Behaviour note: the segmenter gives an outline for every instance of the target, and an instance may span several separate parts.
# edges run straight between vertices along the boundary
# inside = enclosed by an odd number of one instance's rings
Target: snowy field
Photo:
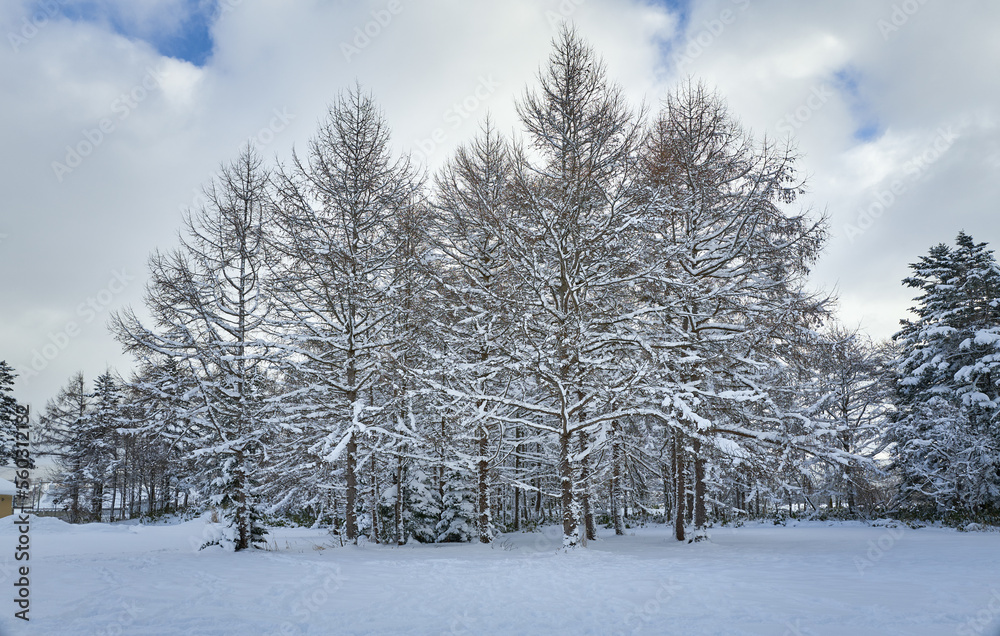
[[[602,539],[575,553],[559,553],[559,531],[553,527],[543,533],[504,535],[493,545],[376,546],[338,547],[324,531],[279,528],[272,531],[272,550],[235,553],[191,548],[202,541],[204,521],[155,526],[93,524],[75,527],[53,519],[34,519],[31,531],[30,624],[13,618],[14,548],[17,532],[10,516],[0,522],[0,571],[7,594],[0,625],[3,635],[35,634],[47,636],[157,634],[209,635],[306,634],[650,634],[887,635],[998,634],[1000,622],[1000,533],[813,522],[787,526],[751,525],[737,529],[715,528],[710,543],[677,544],[663,527],[639,529],[622,538],[604,529]]]

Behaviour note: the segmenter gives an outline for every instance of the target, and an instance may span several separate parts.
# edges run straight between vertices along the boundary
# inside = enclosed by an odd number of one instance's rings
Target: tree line
[[[781,514],[879,514],[891,511],[988,513],[997,509],[1000,481],[993,353],[1000,338],[1000,271],[986,246],[960,234],[957,248],[935,247],[904,283],[924,293],[893,343],[878,343],[834,324],[832,298],[808,288],[807,276],[827,237],[826,219],[796,204],[804,189],[793,147],[746,132],[719,96],[690,81],[670,92],[655,114],[631,107],[590,46],[569,26],[555,40],[548,63],[517,104],[520,133],[504,136],[490,120],[431,177],[391,145],[388,125],[372,96],[358,85],[338,95],[302,155],[268,166],[250,145],[205,188],[205,203],[187,212],[179,247],[150,255],[146,322],[129,308],[112,316],[111,330],[137,363],[132,376],[101,375],[90,392],[79,375],[48,405],[40,429],[63,470],[61,495],[75,520],[141,514],[192,505],[223,511],[235,550],[261,542],[265,519],[281,515],[329,527],[346,541],[492,541],[498,532],[559,522],[567,549],[596,539],[599,524],[620,533],[636,517],[672,522],[677,540],[701,540],[710,523]]]

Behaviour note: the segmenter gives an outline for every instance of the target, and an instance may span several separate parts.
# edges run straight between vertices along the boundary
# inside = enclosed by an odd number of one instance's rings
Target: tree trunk
[[[346,451],[346,483],[347,487],[346,496],[346,508],[345,512],[346,534],[348,541],[356,543],[358,536],[357,519],[356,515],[357,507],[357,444],[354,430],[349,435]]]
[[[536,521],[542,520],[544,513],[542,504],[541,481],[539,477],[534,480],[535,491],[534,510],[534,517]]]
[[[610,491],[611,511],[616,535],[624,535],[624,525],[621,512],[622,503],[622,489],[621,485],[622,475],[622,451],[621,428],[618,420],[612,420],[612,475]]]
[[[521,526],[521,489],[515,485],[513,489],[514,498],[513,505],[514,510],[513,519],[513,529],[520,532]],[[515,428],[514,466],[516,479],[520,479],[520,448],[521,430],[519,426]]]
[[[92,488],[91,507],[92,517],[95,522],[102,522],[103,506],[103,483],[98,481],[93,483]]]
[[[110,505],[110,515],[109,522],[113,522],[114,520],[118,486],[118,481],[119,471],[115,470],[112,475],[112,495]]]
[[[564,432],[560,436],[560,448],[559,471],[561,491],[563,538],[563,546],[569,548],[576,547],[579,539],[577,531],[577,516],[574,503],[573,488],[574,477],[570,458],[571,448],[571,433]]]
[[[373,454],[371,458],[371,466],[372,496],[370,510],[371,508],[371,540],[376,543],[380,543],[379,500],[380,498],[375,455]]]
[[[596,527],[592,510],[590,491],[590,463],[589,454],[586,454],[588,446],[588,436],[584,431],[580,431],[578,436],[580,453],[582,457],[581,461],[579,490],[585,530],[585,535],[587,540],[596,540],[597,536]]]
[[[684,541],[685,537],[685,508],[686,494],[682,440],[680,433],[675,433],[673,443],[672,454],[675,471],[675,500],[676,504],[675,521],[675,539],[678,541]]]
[[[701,441],[696,438],[693,443],[695,458],[695,500],[694,521],[696,532],[703,531],[705,528],[707,520],[705,500],[706,491],[705,482],[705,460],[701,453]]]
[[[671,496],[671,482],[674,471],[672,467],[661,461],[661,469],[664,505],[664,520],[666,524],[673,519],[673,514]]]
[[[403,490],[404,468],[403,459],[401,455],[397,457],[396,484],[395,512],[394,517],[395,523],[394,534],[397,545],[402,545],[405,543],[403,518],[403,508],[404,494]]]
[[[248,504],[246,496],[246,481],[244,471],[243,455],[242,451],[236,451],[233,470],[233,476],[235,495],[235,511],[237,535],[236,551],[244,550],[250,547],[251,535],[249,513],[247,508]]]
[[[480,426],[478,440],[478,451],[479,455],[477,464],[478,486],[478,534],[480,543],[489,543],[493,540],[490,534],[490,528],[491,514],[489,496],[489,470],[487,454],[488,450],[488,438],[485,426]]]

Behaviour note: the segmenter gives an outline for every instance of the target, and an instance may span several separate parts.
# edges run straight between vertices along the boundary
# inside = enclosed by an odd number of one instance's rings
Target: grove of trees
[[[206,187],[205,204],[188,213],[178,248],[150,256],[145,321],[130,309],[115,314],[110,327],[137,364],[131,377],[102,374],[89,389],[79,374],[49,403],[41,422],[45,445],[61,465],[60,496],[75,521],[132,516],[195,506],[223,512],[235,550],[260,543],[265,519],[283,516],[329,527],[346,541],[492,541],[497,532],[559,522],[567,549],[595,540],[602,525],[619,534],[636,518],[672,523],[677,540],[699,540],[711,523],[785,514],[865,515],[904,511],[988,515],[1000,509],[1000,356],[1000,271],[987,248],[961,233],[955,247],[935,246],[904,283],[919,290],[914,322],[905,322],[894,343],[875,343],[833,321],[833,299],[809,289],[807,277],[827,238],[826,219],[796,204],[803,189],[793,147],[746,132],[719,96],[690,81],[673,90],[652,115],[630,105],[593,50],[571,27],[563,28],[536,83],[517,103],[520,133],[506,137],[490,120],[432,176],[393,150],[388,126],[372,95],[355,85],[335,99],[303,155],[269,167],[250,145]]]

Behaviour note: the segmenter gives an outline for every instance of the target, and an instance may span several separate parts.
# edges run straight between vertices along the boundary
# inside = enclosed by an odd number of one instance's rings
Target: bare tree
[[[225,507],[235,531],[234,546],[238,551],[252,546],[263,530],[257,524],[257,496],[260,464],[267,438],[267,386],[273,351],[264,338],[264,329],[273,307],[265,278],[269,252],[265,235],[269,222],[268,176],[257,153],[248,145],[234,162],[222,168],[218,177],[206,189],[207,205],[188,213],[181,247],[170,254],[156,253],[150,258],[151,281],[147,287],[146,304],[155,321],[155,329],[145,327],[131,309],[113,316],[112,327],[124,347],[142,361],[165,357],[184,367],[197,384],[197,398],[191,405],[189,433],[199,436],[194,449],[206,462],[202,479],[214,502]]]
[[[276,211],[278,231],[272,244],[281,257],[276,263],[276,288],[281,307],[280,318],[272,327],[283,342],[300,385],[287,397],[296,401],[298,413],[309,416],[302,423],[306,451],[329,467],[342,460],[346,493],[345,531],[349,541],[358,537],[359,474],[358,465],[359,446],[378,408],[370,399],[376,389],[385,390],[384,364],[401,336],[395,329],[400,308],[396,302],[398,262],[404,244],[396,234],[396,221],[410,213],[418,202],[420,184],[407,158],[393,159],[389,144],[389,130],[372,97],[357,86],[337,98],[310,144],[306,160],[295,157],[290,168],[277,174]],[[299,473],[304,488],[323,489],[331,480],[298,457],[295,447],[287,452],[290,470]]]

